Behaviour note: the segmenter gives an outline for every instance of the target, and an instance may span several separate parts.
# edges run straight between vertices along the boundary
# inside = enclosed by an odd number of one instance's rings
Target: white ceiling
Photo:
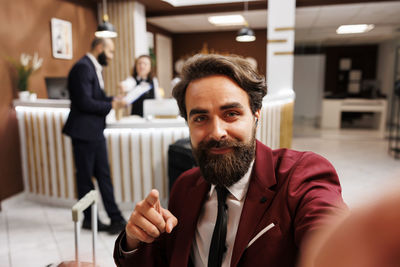
[[[393,38],[400,37],[400,1],[396,2],[383,2],[376,3],[367,3],[323,6],[303,7],[296,9],[296,43],[342,44],[371,43],[376,43]],[[255,11],[220,13],[213,13],[188,15],[153,17],[147,19],[150,23],[174,33],[203,32],[217,31],[238,30],[241,26],[230,26],[218,27],[213,25],[208,22],[207,17],[211,15],[232,14],[243,14],[252,29],[264,29],[267,25],[267,10],[253,10]],[[361,34],[341,35],[336,35],[336,28],[343,24],[375,24],[375,28],[370,32]]]

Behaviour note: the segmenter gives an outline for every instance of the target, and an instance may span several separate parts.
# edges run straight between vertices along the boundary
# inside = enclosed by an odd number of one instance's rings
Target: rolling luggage
[[[58,267],[91,267],[96,266],[96,252],[97,230],[97,212],[98,192],[95,190],[91,190],[72,207],[72,217],[74,224],[75,248],[75,261],[65,261],[59,264]],[[93,263],[85,262],[81,262],[79,258],[79,242],[80,236],[81,224],[83,217],[83,211],[91,205],[92,241],[92,252],[93,250],[92,259]]]
[[[185,171],[197,166],[194,156],[193,156],[189,137],[180,139],[175,142],[169,146],[168,151],[168,172],[169,186],[169,190],[171,190],[173,184],[178,177]]]

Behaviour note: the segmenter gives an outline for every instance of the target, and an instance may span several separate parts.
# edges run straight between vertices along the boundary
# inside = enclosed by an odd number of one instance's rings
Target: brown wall
[[[325,87],[324,91],[334,95],[341,96],[346,95],[347,87],[343,86],[339,83],[339,63],[341,58],[347,58],[351,59],[351,69],[357,69],[362,71],[362,80],[376,80],[376,75],[378,52],[378,45],[359,45],[357,46],[343,46],[325,47],[324,49],[326,56],[325,81]],[[345,82],[346,86],[347,82]]]
[[[210,53],[214,52],[224,54],[235,54],[247,57],[252,57],[257,60],[259,73],[266,74],[266,29],[261,30],[255,30],[256,41],[247,43],[242,43],[235,41],[237,31],[194,33],[172,34],[173,42],[173,61],[193,55],[200,52],[205,44],[206,44]]]
[[[0,196],[1,200],[23,190],[18,130],[15,111],[12,105],[12,100],[18,96],[15,86],[16,72],[6,59],[8,56],[19,60],[21,52],[32,54],[37,51],[43,59],[43,66],[35,73],[31,77],[29,81],[29,89],[37,93],[39,98],[47,98],[44,77],[56,77],[67,76],[69,70],[75,61],[81,57],[89,48],[92,37],[97,25],[97,10],[94,3],[77,4],[77,1],[47,0],[0,0],[1,4],[0,15],[0,24],[2,25],[0,33],[0,78],[2,82],[0,90]],[[52,57],[51,43],[50,20],[54,17],[72,22],[73,60],[56,59]]]

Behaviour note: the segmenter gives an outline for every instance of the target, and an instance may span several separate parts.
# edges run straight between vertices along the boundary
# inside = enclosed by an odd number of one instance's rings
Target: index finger
[[[152,189],[148,196],[147,196],[145,200],[150,206],[155,207],[155,208],[159,213],[160,211],[160,206],[159,193],[156,189]]]

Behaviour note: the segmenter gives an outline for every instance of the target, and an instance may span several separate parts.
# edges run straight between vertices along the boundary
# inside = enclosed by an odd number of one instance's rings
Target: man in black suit
[[[92,180],[92,176],[96,177],[106,211],[111,220],[111,225],[106,225],[98,221],[98,231],[107,231],[111,234],[117,233],[124,228],[126,223],[115,201],[112,182],[111,183],[106,144],[103,132],[105,125],[105,118],[112,108],[116,109],[125,106],[121,99],[106,96],[104,89],[104,83],[102,75],[102,66],[107,66],[108,62],[113,58],[114,48],[114,42],[110,39],[105,39],[95,38],[92,43],[90,52],[88,53],[75,64],[71,70],[68,77],[68,88],[71,101],[70,113],[63,129],[63,133],[71,137],[72,141],[77,183],[77,190],[79,199],[94,188]],[[84,213],[85,216],[82,227],[86,229],[91,229],[91,213],[89,208]]]

